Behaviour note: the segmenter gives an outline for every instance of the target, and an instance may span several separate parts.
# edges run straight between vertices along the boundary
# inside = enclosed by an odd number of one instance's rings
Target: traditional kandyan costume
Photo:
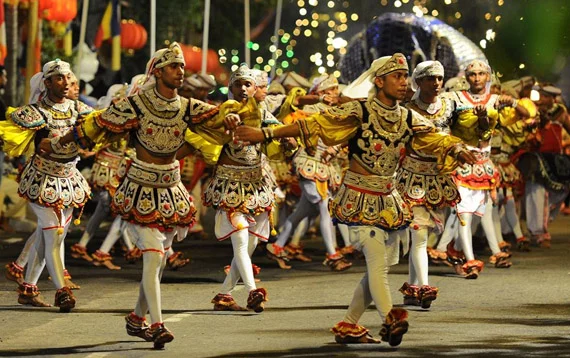
[[[383,322],[380,336],[392,345],[398,345],[408,327],[406,310],[393,308],[387,275],[389,266],[398,262],[400,241],[407,241],[408,232],[404,230],[412,221],[412,213],[396,189],[395,174],[406,154],[406,147],[437,153],[441,170],[449,170],[457,164],[454,158],[461,149],[459,140],[443,133],[437,133],[434,125],[418,114],[400,106],[389,107],[377,99],[376,88],[373,83],[374,78],[386,75],[398,70],[409,70],[404,54],[396,54],[391,57],[383,57],[374,61],[370,69],[342,92],[350,98],[369,97],[365,100],[349,102],[339,107],[335,107],[296,122],[300,129],[302,142],[306,148],[316,148],[320,137],[326,145],[335,145],[348,141],[350,160],[359,164],[366,174],[348,170],[336,195],[329,206],[333,216],[339,222],[348,225],[352,244],[363,252],[367,265],[367,271],[357,287],[345,318],[331,329],[338,342],[367,342],[371,340],[366,328],[357,322],[373,300]]]
[[[524,120],[520,120],[508,126],[498,126],[494,132],[490,142],[491,148],[491,159],[495,165],[499,172],[500,176],[499,186],[497,192],[497,205],[493,205],[493,214],[495,226],[495,230],[501,250],[506,250],[509,246],[503,239],[502,231],[512,231],[515,236],[518,249],[522,251],[529,251],[529,246],[530,240],[524,236],[520,224],[515,202],[515,197],[517,193],[521,197],[521,191],[524,185],[520,171],[516,166],[513,160],[516,151],[526,142],[527,138],[530,133],[527,125]],[[529,98],[522,98],[518,100],[518,105],[523,107],[529,112],[530,120],[533,122],[538,113],[536,106]],[[501,220],[497,220],[500,216]]]
[[[175,63],[185,64],[181,49],[177,43],[172,43],[169,48],[158,50],[147,64],[147,80],[138,93],[118,101],[105,110],[88,117],[75,131],[77,142],[92,145],[115,141],[129,133],[137,151],[143,151],[157,158],[172,158],[172,162],[167,164],[155,164],[134,156],[129,163],[121,183],[116,190],[111,205],[114,212],[128,222],[127,229],[135,240],[135,244],[143,253],[143,272],[138,300],[134,311],[125,317],[127,333],[153,342],[158,349],[175,337],[163,324],[161,308],[160,280],[167,258],[165,254],[172,244],[175,237],[181,241],[194,221],[195,210],[191,197],[180,181],[179,163],[175,158],[176,152],[188,141],[196,150],[210,145],[190,131],[190,127],[213,117],[218,113],[218,108],[196,100],[187,100],[181,97],[165,98],[159,94],[154,83],[153,71]],[[150,312],[151,324],[149,328],[145,316]]]
[[[403,197],[407,204],[412,208],[413,220],[411,227],[411,249],[409,257],[409,280],[399,289],[404,295],[404,304],[420,305],[424,308],[429,308],[432,301],[436,299],[439,288],[428,285],[428,260],[427,245],[429,232],[442,233],[445,220],[446,208],[455,206],[460,200],[459,193],[450,173],[444,173],[439,170],[437,155],[411,149],[403,161],[396,178],[398,191]],[[426,61],[418,64],[412,75],[412,88],[415,93],[406,107],[419,113],[432,122],[439,131],[449,134],[454,110],[454,102],[446,96],[437,96],[435,103],[424,103],[420,97],[420,92],[416,80],[430,76],[444,76],[444,69],[439,61]]]
[[[282,226],[281,231],[276,242],[266,246],[271,257],[286,257],[286,244],[293,231],[303,220],[320,215],[320,229],[327,252],[324,263],[334,271],[344,271],[353,265],[346,260],[342,254],[336,251],[336,236],[328,208],[328,204],[332,194],[340,185],[341,174],[339,169],[331,159],[340,151],[340,146],[329,147],[320,140],[314,151],[301,148],[292,161],[299,180],[302,195],[294,210]],[[338,82],[334,76],[324,75],[316,79],[311,92],[322,92],[333,87],[338,87]],[[302,111],[308,114],[321,112],[331,107],[323,103],[304,106]],[[295,245],[289,248],[289,252],[294,253],[301,248]],[[328,156],[325,161],[325,152]]]
[[[264,173],[262,162],[263,153],[270,159],[282,155],[279,142],[271,140],[271,127],[261,122],[262,111],[260,111],[254,98],[250,98],[247,103],[248,116],[242,116],[243,123],[257,128],[262,127],[267,135],[267,143],[252,145],[245,145],[235,141],[227,134],[207,132],[202,128],[197,128],[197,133],[203,136],[208,142],[223,145],[222,157],[237,164],[232,165],[217,163],[213,176],[207,185],[203,197],[204,205],[213,207],[216,211],[215,224],[215,234],[219,241],[231,239],[234,255],[230,269],[219,292],[212,300],[215,310],[240,310],[232,295],[239,279],[243,280],[248,296],[246,307],[260,313],[264,310],[264,304],[267,300],[267,289],[256,287],[251,257],[259,241],[267,242],[272,230],[271,217],[275,199],[273,185]],[[230,76],[230,87],[236,80],[245,80],[255,84],[255,75],[246,65],[242,65]]]
[[[474,258],[471,227],[473,215],[479,216],[493,255],[490,262],[496,266],[506,268],[511,266],[510,254],[501,251],[499,247],[492,218],[492,201],[491,194],[496,190],[500,179],[498,170],[490,159],[490,148],[489,141],[496,124],[509,125],[516,121],[514,108],[508,107],[502,108],[498,112],[495,108],[498,96],[490,93],[488,87],[483,95],[475,95],[468,91],[457,91],[452,94],[458,117],[452,127],[452,134],[462,139],[478,160],[476,164],[459,166],[454,174],[461,198],[455,209],[457,213],[452,213],[448,218],[443,237],[450,237],[449,232],[458,230],[460,245],[460,249],[452,244],[447,245],[448,260],[454,264],[457,272],[463,274],[468,279],[476,279],[483,268],[483,262]],[[489,120],[489,128],[483,131],[478,129],[478,118],[472,113],[475,105],[482,105],[486,107]],[[479,60],[474,60],[465,69],[466,74],[475,71],[486,72],[490,74],[491,70],[487,64]],[[445,243],[441,240],[438,248]]]
[[[126,140],[121,140],[104,147],[97,151],[91,172],[90,185],[97,198],[97,205],[87,224],[86,228],[79,242],[71,246],[71,255],[76,258],[81,258],[92,263],[94,259],[97,266],[101,265],[110,266],[112,258],[108,251],[120,236],[122,222],[118,215],[113,222],[108,234],[101,247],[91,257],[87,252],[87,245],[102,223],[111,213],[111,199],[115,192],[120,180],[118,173],[119,167],[124,158],[127,145]],[[111,103],[113,99],[117,100],[127,95],[127,85],[117,85],[110,86],[106,96],[102,97],[98,102],[99,109],[106,109]],[[140,251],[134,247],[125,234],[125,243],[129,250],[125,257],[140,257]]]
[[[282,76],[274,79],[268,87],[268,94],[260,107],[265,108],[281,122],[285,124],[290,124],[291,119],[299,109],[296,103],[298,98],[306,95],[307,91],[303,87],[309,88],[310,84],[306,79],[294,73],[287,73]],[[278,188],[276,193],[277,215],[275,215],[276,220],[276,226],[281,227],[293,210],[300,197],[300,189],[298,189],[298,179],[293,173],[291,159],[286,157],[282,159],[272,159],[268,160],[273,172]],[[300,245],[293,256],[298,258],[303,256]],[[282,81],[287,87],[292,87],[287,94],[284,86],[278,81]]]
[[[76,167],[79,147],[73,143],[61,148],[58,152],[46,157],[33,153],[20,175],[18,193],[30,202],[30,206],[38,219],[38,225],[35,235],[35,244],[29,251],[28,265],[24,281],[19,287],[18,303],[46,306],[39,298],[37,282],[46,265],[56,288],[55,305],[59,307],[61,312],[68,312],[75,307],[75,299],[69,288],[65,286],[65,269],[62,257],[63,245],[72,217],[74,208],[82,208],[91,195],[89,185]],[[11,156],[18,156],[31,153],[34,147],[42,138],[58,138],[68,133],[92,109],[81,102],[67,99],[60,103],[53,103],[46,93],[38,102],[31,100],[32,104],[21,107],[8,114],[6,122],[0,122],[0,135],[4,142],[4,151]],[[44,93],[43,81],[53,76],[68,76],[71,72],[69,64],[58,59],[45,64],[42,72],[35,75],[32,82],[40,81],[39,91]]]

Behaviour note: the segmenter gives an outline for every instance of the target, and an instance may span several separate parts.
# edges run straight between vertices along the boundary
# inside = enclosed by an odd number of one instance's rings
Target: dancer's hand
[[[472,152],[467,150],[463,150],[458,154],[457,159],[461,164],[468,164],[472,165],[476,163],[477,162],[477,158],[476,157]]]
[[[234,140],[242,141],[244,145],[251,145],[249,144],[264,142],[265,138],[261,129],[249,126],[240,126],[235,130],[234,135]]]
[[[53,149],[51,145],[51,140],[47,138],[43,138],[40,142],[38,147],[39,155],[43,157],[47,157],[51,154],[53,153]]]
[[[234,130],[239,126],[240,126],[242,122],[240,117],[238,114],[234,113],[228,113],[224,119],[224,126],[226,130],[226,133],[229,134],[229,132]]]
[[[479,129],[484,131],[489,129],[490,123],[489,124],[489,119],[487,115],[487,110],[485,106],[481,105],[474,106],[473,113],[478,117]]]

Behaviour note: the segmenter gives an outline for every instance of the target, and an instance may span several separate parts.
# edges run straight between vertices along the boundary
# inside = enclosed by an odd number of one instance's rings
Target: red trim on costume
[[[260,235],[256,233],[249,230],[248,231],[249,233],[259,238],[261,241],[266,242],[268,241],[268,238]]]
[[[154,323],[150,325],[150,329],[157,329],[155,328],[159,327],[163,325],[163,322],[157,322],[155,323]]]
[[[42,228],[42,230],[51,230],[56,229],[63,228],[63,226],[54,226],[50,227]]]
[[[476,102],[473,101],[471,96],[468,91],[462,91],[464,95],[464,96],[467,100],[469,102],[475,106],[478,105],[483,104],[481,105],[486,105],[489,100],[491,96],[491,92],[487,93],[486,97],[482,101]]]
[[[232,231],[228,234],[222,237],[217,239],[218,241],[222,241],[228,239],[232,234],[241,230],[242,230],[244,229],[240,229],[238,230],[234,230]]]
[[[164,252],[162,250],[154,249],[145,249],[140,251],[144,253],[147,252],[156,252],[162,255],[164,255]]]

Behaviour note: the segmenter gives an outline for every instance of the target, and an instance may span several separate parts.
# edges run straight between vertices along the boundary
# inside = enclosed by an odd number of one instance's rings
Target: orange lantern
[[[48,10],[54,6],[55,0],[39,0],[38,5],[38,10],[41,15],[43,12]],[[23,2],[26,3],[27,3],[27,1]]]
[[[138,49],[142,48],[146,45],[148,38],[148,34],[143,25],[137,24],[138,28],[139,26],[139,30],[141,33],[141,39],[140,37],[141,44],[140,42]]]
[[[199,47],[188,45],[180,44],[183,52],[186,64],[186,70],[192,72],[200,72],[202,68],[202,51]],[[209,74],[219,67],[219,61],[217,53],[213,49],[208,49],[206,57],[206,70]]]
[[[148,36],[146,29],[142,25],[138,24],[132,20],[123,20],[121,23],[121,48],[126,49],[138,50],[144,47],[147,41]]]
[[[40,12],[43,13],[43,18],[47,20],[61,22],[66,23],[74,19],[77,14],[77,0],[40,0]]]
[[[189,45],[180,44],[186,64],[185,69],[190,72],[199,72],[201,67],[201,50],[197,47]]]

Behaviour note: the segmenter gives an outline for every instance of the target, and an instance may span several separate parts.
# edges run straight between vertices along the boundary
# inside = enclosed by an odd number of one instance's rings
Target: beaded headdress
[[[256,83],[255,76],[255,75],[251,69],[249,68],[247,64],[243,63],[231,74],[229,81],[229,86],[231,87],[234,82],[238,80],[248,80],[254,82],[252,83]]]
[[[180,63],[185,64],[185,62],[181,46],[176,42],[172,42],[168,48],[164,48],[157,51],[155,53],[147,65],[147,70],[149,70],[149,63],[152,67],[152,70],[157,68],[161,68],[166,66],[172,63]]]
[[[49,78],[55,75],[67,75],[71,73],[71,68],[69,63],[63,61],[58,58],[52,61],[47,62],[43,67],[41,72],[36,73],[30,80],[30,96],[29,103],[35,103],[39,100],[42,95],[46,90],[44,80]]]
[[[43,67],[43,78],[46,79],[54,75],[66,75],[71,73],[70,63],[66,62],[59,59],[54,60],[46,63]]]
[[[392,56],[387,56],[379,58],[373,61],[369,69],[362,74],[354,81],[342,91],[343,95],[352,98],[365,98],[376,95],[376,92],[374,81],[375,77],[383,76],[398,70],[404,70],[408,71],[408,67],[406,59],[404,55],[400,53],[397,53]]]
[[[485,72],[491,74],[491,69],[489,65],[489,64],[484,61],[477,59],[475,59],[468,64],[465,69],[465,74],[468,75],[476,71],[481,72]]]
[[[261,70],[253,69],[254,79],[255,77],[256,86],[261,87],[267,86],[269,83],[268,75],[267,72]]]
[[[411,77],[411,87],[413,91],[418,91],[418,86],[416,80],[424,77],[435,76],[439,76],[444,77],[444,69],[442,64],[438,61],[425,61],[418,64],[414,70]]]
[[[387,61],[379,68],[376,70],[375,75],[377,77],[383,76],[392,72],[399,70],[404,70],[408,71],[408,65],[406,59],[404,55],[400,53],[395,53],[393,56],[389,57]]]

